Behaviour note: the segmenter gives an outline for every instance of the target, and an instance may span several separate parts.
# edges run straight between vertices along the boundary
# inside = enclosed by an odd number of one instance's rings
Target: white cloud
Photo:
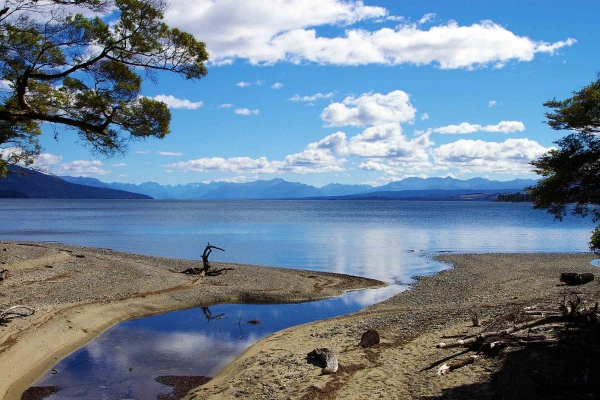
[[[236,114],[249,116],[250,115],[255,115],[259,114],[259,109],[255,109],[251,110],[247,108],[239,108],[234,111]]]
[[[494,100],[492,100],[488,102],[488,106],[491,107],[495,106],[496,104],[497,106],[497,102]]]
[[[135,152],[137,154],[148,154],[151,152],[147,150],[140,150]]]
[[[423,16],[418,22],[419,26],[420,25],[424,24],[434,19],[436,15],[436,13],[427,13],[423,15]]]
[[[318,99],[327,99],[333,97],[335,94],[335,92],[331,92],[325,94],[321,93],[317,93],[313,95],[307,96],[309,95],[301,96],[297,94],[296,94],[288,100],[290,100],[296,102],[312,102],[317,100]]]
[[[248,82],[242,81],[237,83],[236,86],[243,88],[246,87],[253,85],[262,85],[264,84],[264,80],[257,80],[253,82]]]
[[[391,21],[395,21],[398,22],[405,21],[406,19],[405,17],[401,16],[388,16],[384,19]]]
[[[528,139],[508,139],[503,142],[488,142],[480,140],[466,140],[462,139],[455,142],[443,145],[431,151],[436,165],[447,168],[457,168],[461,173],[482,172],[507,173],[516,174],[531,172],[533,167],[528,164],[531,160],[536,159],[549,150],[535,141]]]
[[[125,163],[118,163],[116,164],[112,164],[112,167],[124,167],[128,165]]]
[[[423,113],[421,116],[421,120],[427,120],[429,119],[429,115],[427,113]]]
[[[215,157],[213,158],[201,158],[194,160],[169,164],[165,166],[166,168],[188,172],[198,172],[215,171],[233,173],[269,174],[295,173],[300,174],[326,172],[341,172],[345,170],[340,166],[347,160],[343,159],[338,159],[324,151],[307,149],[303,152],[286,156],[283,161],[270,161],[265,157],[261,157],[254,159],[247,157],[236,157],[227,159]]]
[[[348,141],[344,132],[337,132],[326,137],[318,142],[310,143],[306,149],[318,149],[328,151],[333,154],[343,156],[352,156],[370,158],[389,158],[400,164],[417,163],[428,163],[428,156],[426,149],[435,144],[429,140],[429,135],[425,134],[417,137],[411,140],[407,140],[402,133],[400,125],[391,122],[390,124],[380,125],[367,128],[361,133],[352,137]]]
[[[360,21],[389,19],[397,20],[401,17],[391,16],[384,7],[366,6],[360,0],[273,0],[266,3],[262,0],[247,0],[243,2],[228,0],[173,0],[165,18],[169,24],[193,33],[197,38],[206,42],[213,63],[218,65],[229,64],[236,59],[243,59],[254,65],[284,62],[300,63],[307,62],[334,65],[354,65],[377,64],[393,65],[404,64],[424,65],[433,63],[444,69],[466,68],[470,69],[481,66],[501,67],[511,60],[522,61],[531,61],[537,53],[553,54],[558,50],[576,43],[572,38],[553,43],[533,40],[525,36],[521,36],[492,21],[484,21],[467,26],[461,26],[453,21],[423,30],[419,25],[405,22],[393,29],[387,27],[372,31],[364,29],[348,28],[343,35],[331,37],[317,36],[317,28],[325,26],[347,26]],[[426,14],[421,21],[430,19]]]
[[[432,129],[432,132],[444,134],[468,134],[481,131],[503,133],[505,134],[515,132],[521,132],[525,130],[525,127],[523,123],[519,121],[501,121],[500,123],[493,125],[488,125],[484,126],[477,124],[471,124],[467,122],[464,122],[458,125],[450,125]]]
[[[234,107],[234,105],[233,104],[225,103],[226,104],[222,104],[217,108],[223,108],[228,109]]]
[[[120,174],[115,177],[117,178],[123,178],[127,176],[128,175],[122,174]]]
[[[283,87],[285,85],[281,84],[283,83],[278,82],[274,83],[271,87],[273,89],[279,89]]]
[[[221,182],[234,183],[238,183],[245,182],[247,179],[247,177],[242,175],[240,176],[233,177],[227,178],[223,178],[215,180],[215,182]]]
[[[386,164],[370,160],[360,164],[358,168],[369,171],[380,171],[385,173],[386,174],[390,174],[392,175],[396,173],[395,169],[392,167]]]
[[[158,151],[157,154],[164,156],[183,156],[183,153],[178,152],[174,152]]]
[[[3,92],[12,90],[10,85],[10,81],[0,79],[0,92]]]
[[[53,168],[53,172],[59,175],[84,176],[96,176],[110,174],[110,170],[103,169],[103,163],[100,161],[96,161],[77,160],[71,162],[59,164],[56,168]]]
[[[410,103],[408,94],[400,90],[395,90],[385,95],[378,93],[366,93],[357,98],[351,96],[347,97],[340,103],[333,103],[326,107],[321,114],[321,117],[330,127],[351,125],[353,126],[376,125],[389,123],[412,122],[415,116],[416,110]]]
[[[165,103],[169,108],[178,109],[197,109],[203,106],[203,102],[201,101],[197,102],[193,102],[187,99],[178,99],[171,95],[167,95],[161,94],[152,98],[155,100],[161,101]]]

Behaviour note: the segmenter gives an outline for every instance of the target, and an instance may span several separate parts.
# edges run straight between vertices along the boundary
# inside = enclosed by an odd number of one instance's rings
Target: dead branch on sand
[[[0,310],[0,323],[4,322],[10,317],[8,316],[23,317],[32,315],[35,313],[35,309],[33,307],[21,305],[17,305],[8,308],[5,310]],[[27,314],[24,314],[20,312],[16,311],[19,310],[24,310],[23,309],[28,311],[31,313]]]

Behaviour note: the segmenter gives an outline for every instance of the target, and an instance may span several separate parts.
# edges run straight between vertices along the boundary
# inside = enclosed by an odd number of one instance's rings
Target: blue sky
[[[333,182],[383,184],[410,176],[452,176],[463,179],[479,176],[502,180],[535,176],[526,162],[548,150],[565,132],[552,131],[544,122],[543,102],[554,97],[561,99],[595,79],[595,73],[600,70],[597,21],[600,5],[597,1],[534,1],[425,1],[421,2],[325,0],[173,0],[166,21],[194,34],[206,43],[211,56],[206,77],[194,83],[168,74],[159,75],[159,83],[144,82],[143,95],[165,100],[172,108],[171,132],[166,139],[131,142],[127,156],[107,159],[92,156],[69,131],[59,132],[57,141],[47,128],[41,141],[46,155],[39,161],[56,174],[92,176],[101,180],[138,183],[149,181],[172,185],[215,180],[244,181],[278,178],[321,186]]]

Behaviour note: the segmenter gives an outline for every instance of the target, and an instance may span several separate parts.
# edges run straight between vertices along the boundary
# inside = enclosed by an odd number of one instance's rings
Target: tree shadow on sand
[[[496,355],[487,356],[493,365],[491,377],[484,382],[444,389],[441,396],[429,397],[425,399],[540,399],[600,399],[600,330],[597,323],[592,326],[562,327],[556,333],[557,343],[551,345],[516,347],[505,348]],[[450,372],[460,374],[461,370]]]

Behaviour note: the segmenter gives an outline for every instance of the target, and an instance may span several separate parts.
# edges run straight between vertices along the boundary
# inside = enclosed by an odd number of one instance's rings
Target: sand
[[[516,381],[505,371],[498,377],[506,358],[484,358],[455,372],[442,376],[436,374],[437,368],[425,369],[437,361],[458,353],[464,349],[438,349],[433,346],[438,342],[457,340],[443,337],[478,333],[482,328],[472,328],[471,315],[476,311],[483,322],[496,321],[495,317],[536,305],[554,310],[565,294],[578,293],[587,306],[600,299],[600,284],[598,280],[579,287],[559,286],[560,272],[598,272],[589,262],[595,257],[590,254],[468,254],[440,256],[438,260],[453,264],[454,268],[434,275],[420,278],[414,288],[353,314],[294,327],[266,337],[249,348],[208,383],[189,392],[186,399],[248,398],[253,399],[375,399],[458,398],[462,399],[491,398],[526,398],[528,396],[502,395],[502,382]],[[307,363],[306,354],[318,347],[328,347],[338,354],[340,369],[335,375],[322,375],[319,367]],[[357,345],[363,332],[370,328],[378,329],[383,342],[375,348],[361,349]]]
[[[384,282],[339,274],[313,272],[290,269],[210,262],[214,268],[233,268],[217,276],[203,277],[191,276],[179,273],[187,268],[200,266],[198,261],[153,257],[98,249],[46,243],[0,242],[0,270],[8,269],[7,278],[0,283],[0,310],[19,304],[35,307],[36,313],[29,317],[12,319],[0,327],[0,399],[17,399],[39,377],[66,355],[89,342],[117,322],[164,312],[223,303],[285,303],[315,300],[340,295],[349,290],[386,286]]]

